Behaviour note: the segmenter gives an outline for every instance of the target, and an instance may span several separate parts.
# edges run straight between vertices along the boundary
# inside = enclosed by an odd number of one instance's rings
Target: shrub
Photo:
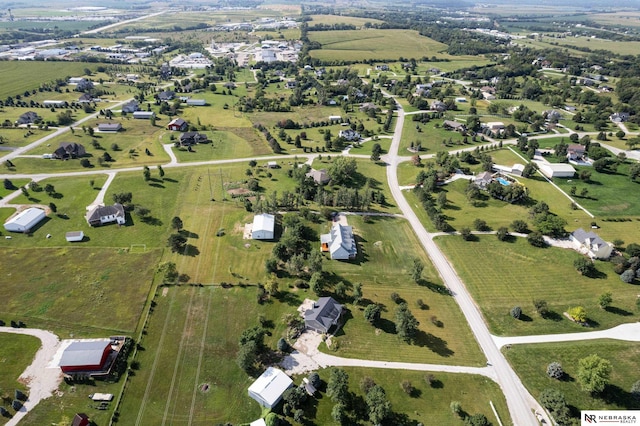
[[[620,276],[621,280],[626,283],[632,283],[634,280],[635,276],[635,272],[631,269],[626,269]]]
[[[450,408],[453,414],[458,415],[456,416],[461,416],[462,412],[462,410],[461,403],[458,401],[452,401],[450,404]]]
[[[281,352],[288,352],[290,348],[290,346],[284,338],[280,338],[277,343],[277,349]]]
[[[632,386],[630,390],[630,394],[637,400],[640,400],[640,380],[637,380]]]
[[[317,372],[313,372],[309,374],[308,379],[310,384],[317,389],[318,388],[321,386],[321,380],[319,375]]]
[[[536,231],[531,233],[527,236],[527,241],[533,246],[543,248],[541,247],[546,247],[546,243],[541,233]]]
[[[521,233],[527,233],[528,231],[528,226],[526,222],[522,220],[516,220],[511,223],[511,228],[514,232]]]
[[[472,239],[472,235],[471,230],[467,227],[463,227],[460,229],[460,233],[462,237],[465,241],[470,241],[468,240]]]
[[[405,380],[402,381],[400,385],[402,389],[407,395],[411,395],[414,391],[415,389],[410,381],[405,379]]]
[[[575,321],[580,322],[582,323],[586,321],[587,317],[586,310],[581,306],[575,306],[577,307],[570,308],[568,311],[569,316],[575,320]]]
[[[510,312],[511,316],[516,319],[520,319],[522,312],[521,307],[517,306],[516,306],[512,308]]]
[[[547,375],[552,378],[560,380],[564,376],[564,372],[560,363],[556,362],[551,362],[547,367]]]
[[[536,312],[543,317],[545,317],[548,313],[548,308],[547,303],[545,300],[539,299],[533,299],[533,304],[536,310]]]
[[[391,300],[396,303],[401,303],[402,299],[401,298],[397,292],[392,292],[390,295]]]

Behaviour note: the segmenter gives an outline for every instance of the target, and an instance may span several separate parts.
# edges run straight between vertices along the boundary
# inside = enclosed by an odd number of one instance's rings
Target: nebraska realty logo
[[[625,425],[640,425],[640,411],[628,410],[622,410],[600,411],[590,410],[581,412],[581,426],[604,425],[616,424]]]

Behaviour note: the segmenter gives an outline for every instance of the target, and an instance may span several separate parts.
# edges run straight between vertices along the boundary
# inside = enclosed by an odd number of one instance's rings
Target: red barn
[[[169,130],[176,131],[186,131],[188,127],[188,123],[184,120],[181,118],[175,118],[167,126]]]
[[[64,350],[59,363],[60,368],[64,373],[81,372],[101,371],[105,369],[107,360],[112,349],[110,339],[95,339],[91,340],[77,341],[73,342]]]
[[[89,426],[90,424],[89,417],[84,413],[77,413],[74,418],[71,426]]]

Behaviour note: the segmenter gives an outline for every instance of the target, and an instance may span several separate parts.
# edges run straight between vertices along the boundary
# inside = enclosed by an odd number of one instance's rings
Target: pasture
[[[401,57],[412,58],[437,55],[446,50],[446,45],[419,35],[416,31],[406,30],[349,30],[345,31],[332,31],[310,32],[309,37],[311,41],[319,42],[323,48],[319,50],[311,50],[310,55],[314,58],[330,61],[347,61],[372,59],[385,60],[393,60]]]
[[[311,20],[308,24],[311,26],[319,24],[329,25],[338,24],[345,24],[349,25],[362,26],[368,22],[372,24],[378,24],[384,22],[376,19],[361,18],[357,17],[346,16],[332,15],[310,15]]]
[[[532,246],[523,238],[514,238],[507,242],[501,242],[493,235],[478,236],[474,241],[465,241],[459,236],[436,237],[436,241],[448,258],[478,304],[492,332],[498,335],[519,335],[575,332],[606,329],[622,323],[636,321],[635,304],[637,293],[635,286],[623,283],[614,271],[611,263],[596,260],[595,265],[598,271],[596,279],[581,276],[573,267],[573,261],[582,256],[573,250],[556,248],[537,248]],[[562,313],[575,306],[582,306],[586,309],[591,327],[585,328],[565,318]],[[533,299],[546,299],[551,313],[543,319],[534,311]],[[603,310],[598,305],[598,297],[607,290],[613,294],[613,303],[611,309]],[[514,306],[521,306],[524,316],[519,320],[513,319],[509,313]]]
[[[24,335],[5,333],[0,333],[0,360],[3,366],[3,373],[0,377],[0,398],[2,398],[1,406],[11,411],[10,404],[13,399],[15,389],[19,389],[23,392],[27,390],[26,386],[22,383],[18,381],[19,377],[32,362],[33,358],[40,347],[40,340],[35,337]],[[10,318],[4,316],[3,321],[9,324]],[[8,405],[6,399],[8,399]]]

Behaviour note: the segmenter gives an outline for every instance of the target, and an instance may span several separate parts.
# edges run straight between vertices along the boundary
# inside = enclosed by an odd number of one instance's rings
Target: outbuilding
[[[537,161],[536,164],[538,165],[540,172],[549,178],[554,178],[558,177],[563,178],[570,178],[574,176],[576,171],[570,164],[562,163],[552,163]]]
[[[83,231],[73,231],[65,233],[65,237],[67,242],[79,242],[83,240],[84,236],[84,235]]]
[[[206,100],[204,99],[191,99],[191,98],[186,100],[186,104],[189,106],[205,106],[206,104]]]
[[[252,228],[252,239],[261,240],[270,240],[274,238],[275,216],[271,214],[259,214],[254,217]]]
[[[289,376],[288,376],[282,371],[273,367],[269,367],[248,389],[248,395],[259,403],[263,407],[271,409],[280,401],[284,392],[292,386],[293,382]]]
[[[71,342],[64,350],[58,364],[63,373],[84,372],[90,372],[101,371],[105,369],[109,355],[111,352],[111,339],[94,339],[75,341]]]
[[[26,209],[12,217],[3,224],[6,231],[13,232],[18,232],[27,233],[46,217],[45,211],[42,209],[33,207]]]
[[[155,113],[150,111],[136,111],[134,112],[133,113],[133,118],[136,119],[145,119],[149,120],[155,117]]]

